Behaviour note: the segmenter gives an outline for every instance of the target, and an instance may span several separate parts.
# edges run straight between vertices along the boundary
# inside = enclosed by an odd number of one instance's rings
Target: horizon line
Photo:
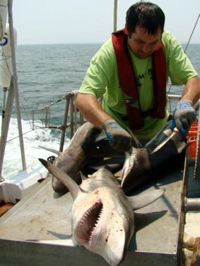
[[[17,46],[20,45],[75,45],[80,44],[78,45],[87,44],[102,44],[105,42],[81,42],[83,43],[79,42],[71,42],[67,43],[68,42],[64,43],[21,43],[17,44]],[[200,42],[191,42],[188,44],[200,44]],[[184,45],[188,43],[186,42],[179,42]]]

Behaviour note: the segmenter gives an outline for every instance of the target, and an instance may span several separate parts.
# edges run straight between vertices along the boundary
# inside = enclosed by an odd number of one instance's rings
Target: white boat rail
[[[10,38],[10,43],[11,53],[12,63],[11,67],[12,69],[12,73],[8,96],[7,102],[5,108],[5,115],[2,122],[2,130],[0,146],[1,153],[0,154],[0,181],[3,181],[4,179],[2,176],[2,169],[5,150],[8,132],[11,115],[13,106],[14,99],[15,97],[15,101],[17,112],[17,118],[19,137],[21,156],[22,166],[23,170],[26,170],[26,164],[24,148],[23,136],[22,132],[21,117],[19,99],[18,89],[17,74],[16,64],[15,47],[14,34],[13,21],[12,10],[13,0],[8,0],[6,3],[4,0],[4,9],[7,3],[8,11],[9,32]]]

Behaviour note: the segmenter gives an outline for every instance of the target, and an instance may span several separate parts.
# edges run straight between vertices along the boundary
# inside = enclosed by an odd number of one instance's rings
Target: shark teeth
[[[101,215],[103,211],[103,206],[101,203],[101,209],[99,209],[99,213],[97,217],[96,221],[94,225],[89,238],[89,243],[88,241],[89,246],[94,246],[96,243],[98,239],[99,233],[100,233],[98,229],[97,231],[98,227],[98,226],[100,222]]]
[[[100,219],[101,213],[102,213],[103,205],[101,202],[96,202],[91,208],[86,211],[79,223],[77,227],[77,237],[83,241],[85,242],[89,242],[89,246],[91,243],[92,235],[95,230]]]

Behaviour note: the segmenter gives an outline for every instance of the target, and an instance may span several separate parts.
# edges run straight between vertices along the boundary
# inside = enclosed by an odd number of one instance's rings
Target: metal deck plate
[[[51,180],[47,179],[30,195],[19,202],[0,219],[0,265],[57,265],[84,265],[99,266],[108,264],[101,257],[88,251],[83,247],[73,247],[70,240],[66,243],[39,243],[31,240],[63,240],[71,235],[70,223],[68,215],[72,201],[71,195],[68,193],[59,197],[53,191],[51,185]],[[183,176],[182,168],[178,167],[158,178],[149,184],[144,188],[149,190],[161,187],[166,189],[164,196],[150,205],[135,212],[136,230],[131,242],[125,258],[121,265],[160,265],[160,259],[163,265],[179,265],[179,235],[182,230],[182,223],[183,218],[181,213],[183,186],[182,176]]]

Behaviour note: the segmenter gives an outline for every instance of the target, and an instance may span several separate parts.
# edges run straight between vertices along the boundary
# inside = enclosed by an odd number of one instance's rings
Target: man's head
[[[149,2],[140,2],[131,6],[128,10],[126,14],[126,22],[125,29],[128,36],[128,43],[129,47],[135,54],[139,58],[143,59],[147,57],[154,52],[161,38],[163,30],[164,30],[165,16],[161,8],[154,4]]]

